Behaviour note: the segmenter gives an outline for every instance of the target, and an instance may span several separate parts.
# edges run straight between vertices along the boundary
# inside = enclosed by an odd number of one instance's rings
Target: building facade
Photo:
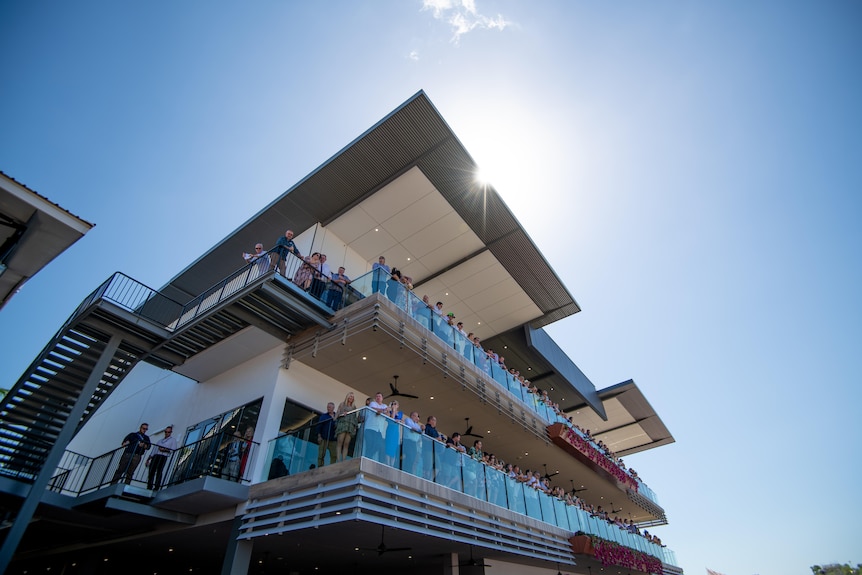
[[[674,441],[633,380],[598,390],[542,328],[581,309],[493,188],[475,181],[476,165],[424,93],[419,92],[155,291],[121,273],[111,277],[83,302],[5,398],[0,415],[0,491],[7,524],[2,557],[9,573],[61,572],[66,573],[363,573],[402,570],[418,573],[530,573],[681,573],[670,550],[643,532],[668,521],[657,496],[618,458]],[[460,434],[464,450],[410,427],[410,417],[450,438]],[[326,254],[329,275],[316,254]]]

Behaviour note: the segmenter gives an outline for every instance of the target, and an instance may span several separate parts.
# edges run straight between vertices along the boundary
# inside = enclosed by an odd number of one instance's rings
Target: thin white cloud
[[[503,30],[512,24],[499,14],[494,17],[485,16],[478,12],[475,0],[423,0],[422,10],[431,10],[434,18],[446,22],[453,30],[452,42],[457,44],[463,35],[473,30],[480,29]]]
[[[408,58],[413,61],[418,61],[419,59],[419,53],[417,50],[413,50],[409,52]]]

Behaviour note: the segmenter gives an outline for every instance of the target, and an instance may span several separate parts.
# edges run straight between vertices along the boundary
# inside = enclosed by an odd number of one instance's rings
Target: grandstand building
[[[107,279],[73,313],[4,399],[0,411],[0,504],[6,515],[0,569],[10,573],[373,573],[407,571],[413,574],[506,573],[682,573],[670,549],[642,534],[667,522],[665,511],[649,486],[616,459],[675,441],[633,380],[598,389],[543,329],[580,311],[578,304],[493,188],[475,181],[477,166],[425,94],[420,91],[202,255],[159,290],[119,273]],[[432,415],[445,436],[460,432],[466,448],[481,440],[485,453],[549,483],[555,494],[546,493],[492,465],[404,425],[414,410],[423,424]],[[330,401],[338,407],[351,392],[358,410],[340,414],[356,423],[341,457],[321,417]],[[144,422],[153,447],[171,425],[177,449],[119,447]],[[400,420],[363,407],[378,393],[399,403]],[[320,276],[314,252],[326,254],[332,273],[344,266],[349,285]],[[267,255],[243,265],[238,255],[261,242]],[[371,266],[382,256],[413,284]],[[275,246],[289,229],[300,256]],[[611,524],[598,508],[639,528]],[[154,457],[162,457],[157,484],[153,484]]]

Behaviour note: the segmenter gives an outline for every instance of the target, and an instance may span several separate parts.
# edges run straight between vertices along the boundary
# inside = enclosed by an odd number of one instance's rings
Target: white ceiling
[[[398,268],[413,279],[416,296],[428,295],[432,302],[443,301],[445,310],[455,313],[458,320],[463,321],[466,329],[484,338],[509,330],[541,316],[541,311],[469,227],[417,167],[410,170],[326,226],[333,233],[366,261],[376,261],[379,255],[384,254],[388,264]],[[431,279],[427,279],[465,258],[469,259]]]

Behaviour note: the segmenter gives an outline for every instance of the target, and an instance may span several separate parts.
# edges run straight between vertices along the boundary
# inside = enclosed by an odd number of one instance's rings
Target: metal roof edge
[[[40,209],[42,211],[58,220],[72,220],[62,222],[67,226],[74,229],[82,235],[86,234],[95,224],[81,218],[58,204],[2,171],[0,171],[0,178],[4,179],[11,185],[8,187],[3,185],[3,189],[11,192],[16,188],[34,196],[42,203],[51,206],[51,209]],[[55,213],[58,209],[64,216],[59,219]],[[39,209],[35,204],[34,208]]]
[[[165,290],[204,259],[219,246],[223,244],[235,236],[241,231],[258,219],[296,189],[300,187],[346,151],[411,103],[421,97],[427,98],[424,91],[420,90],[405,101],[332,155],[253,215],[236,227],[170,279],[165,284],[161,290]],[[439,114],[434,106],[428,101],[434,110]],[[192,298],[197,294],[190,294]]]
[[[675,439],[648,400],[643,392],[633,379],[630,379],[602,389],[597,392],[602,401],[618,397],[620,402],[650,437],[650,443],[630,451],[637,452],[667,444],[674,443]]]
[[[606,422],[608,418],[602,400],[594,385],[580,369],[556,343],[547,332],[540,328],[534,328],[529,325],[524,325],[528,347],[541,356],[560,376],[564,378],[579,395],[583,398],[587,405]]]

